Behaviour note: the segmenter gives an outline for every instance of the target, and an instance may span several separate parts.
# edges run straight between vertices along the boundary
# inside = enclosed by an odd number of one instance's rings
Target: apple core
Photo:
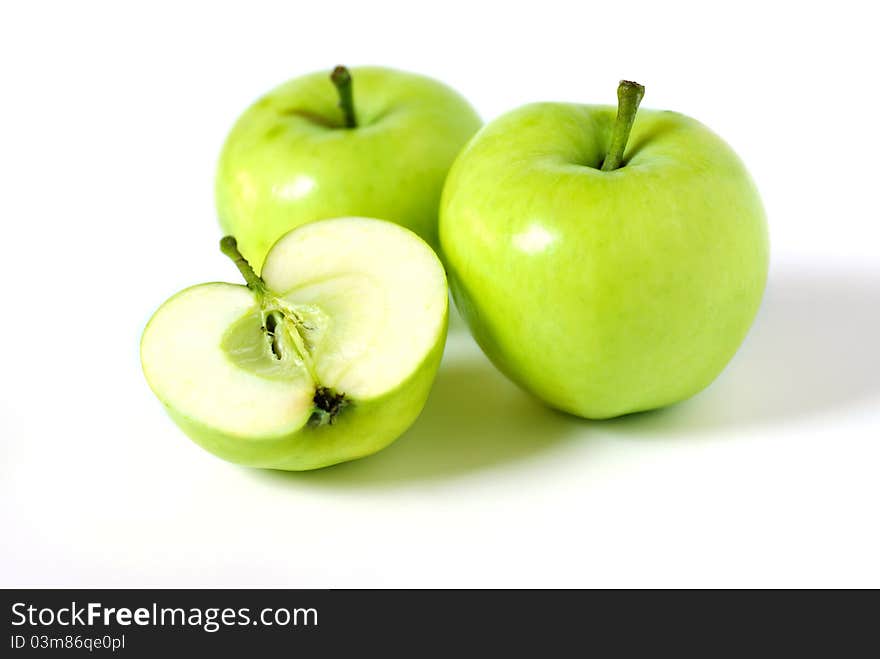
[[[235,237],[225,236],[220,242],[221,251],[233,261],[243,275],[248,287],[256,296],[259,309],[259,318],[263,341],[268,345],[268,351],[260,351],[279,363],[278,373],[294,369],[299,366],[305,369],[314,386],[315,393],[312,399],[315,407],[308,421],[311,426],[332,424],[336,418],[351,402],[343,393],[321,383],[312,355],[314,348],[314,336],[321,334],[327,322],[326,316],[316,307],[298,307],[269,290],[263,279],[256,274],[251,266],[238,250]],[[250,315],[245,320],[252,325],[256,318]]]

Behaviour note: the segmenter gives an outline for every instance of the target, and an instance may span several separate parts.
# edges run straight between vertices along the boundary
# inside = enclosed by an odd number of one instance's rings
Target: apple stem
[[[306,329],[305,324],[295,307],[270,291],[264,280],[258,276],[249,263],[238,250],[236,239],[232,236],[226,236],[220,240],[220,250],[234,262],[245,279],[248,288],[258,296],[261,308],[262,326],[268,337],[273,354],[279,359],[284,359],[288,351],[286,345],[292,349],[303,363],[314,382],[318,382],[316,372],[303,331]],[[285,340],[290,340],[288,345]]]
[[[238,249],[236,239],[230,235],[222,238],[220,242],[220,248],[222,252],[234,262],[243,276],[249,289],[261,296],[267,294],[267,288],[265,282],[258,276],[249,263],[243,256]]]
[[[335,67],[330,77],[339,95],[339,101],[338,106],[342,111],[346,128],[355,128],[357,124],[353,100],[353,86],[351,74],[346,67],[342,65]]]
[[[620,167],[623,160],[624,153],[636,115],[639,105],[644,95],[645,89],[641,84],[625,80],[621,80],[617,89],[618,100],[618,108],[609,148],[605,159],[601,167],[601,171],[611,171]]]

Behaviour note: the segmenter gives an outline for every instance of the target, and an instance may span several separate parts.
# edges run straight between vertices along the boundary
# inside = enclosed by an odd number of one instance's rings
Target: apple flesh
[[[340,218],[309,224],[287,234],[269,252],[261,278],[246,274],[249,286],[220,283],[202,284],[182,291],[166,302],[146,325],[141,346],[142,365],[148,383],[180,427],[198,444],[221,458],[243,465],[290,470],[313,469],[372,454],[390,444],[412,424],[424,405],[442,355],[447,325],[447,289],[443,268],[433,251],[412,232],[385,221],[362,218]],[[245,273],[250,267],[240,258],[238,265]],[[236,245],[224,238],[226,250]]]
[[[259,273],[267,251],[279,237],[291,229],[313,220],[352,215],[384,218],[411,229],[436,249],[438,204],[446,173],[461,148],[482,124],[477,114],[459,94],[440,82],[415,74],[378,67],[353,68],[350,74],[339,66],[331,78],[324,71],[294,79],[269,92],[244,112],[231,131],[221,152],[216,179],[216,200],[220,223],[225,232],[236,236],[241,252]]]
[[[696,394],[715,379],[742,343],[759,307],[767,276],[769,252],[766,222],[760,198],[743,164],[729,146],[698,121],[674,112],[639,110],[628,143],[624,134],[619,167],[602,171],[613,142],[621,136],[614,107],[540,102],[512,111],[486,126],[468,145],[451,169],[441,202],[440,241],[455,302],[484,351],[506,375],[553,407],[587,418],[605,418],[666,406]]]

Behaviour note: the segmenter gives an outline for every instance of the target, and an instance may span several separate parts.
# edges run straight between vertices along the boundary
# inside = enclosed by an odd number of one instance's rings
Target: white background
[[[5,3],[0,11],[0,213],[3,289],[0,331],[0,585],[555,586],[880,586],[880,347],[880,190],[876,24],[869,3],[732,3],[725,9],[701,2],[537,3],[289,2],[276,3]],[[771,281],[759,319],[739,355],[709,391],[668,411],[602,423],[579,421],[544,410],[496,373],[457,322],[435,388],[421,419],[398,443],[375,457],[319,472],[289,475],[244,469],[223,462],[197,448],[167,419],[139,372],[138,343],[143,324],[165,298],[191,283],[238,278],[218,249],[212,190],[214,161],[232,120],[258,95],[289,77],[339,63],[390,65],[434,75],[458,88],[488,120],[529,100],[613,102],[617,79],[632,78],[648,86],[644,106],[680,110],[708,124],[735,146],[757,180],[768,211],[773,247]]]

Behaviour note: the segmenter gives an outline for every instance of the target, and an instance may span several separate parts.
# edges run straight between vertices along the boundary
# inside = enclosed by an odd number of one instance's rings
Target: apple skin
[[[586,418],[600,419],[667,406],[698,393],[715,379],[738,349],[757,313],[765,286],[769,257],[767,224],[759,195],[743,164],[727,144],[696,120],[674,112],[639,110],[621,169],[601,172],[616,112],[614,107],[542,103],[516,109],[483,128],[457,159],[449,175],[440,204],[440,241],[455,302],[481,347],[502,372],[550,406]]]
[[[226,233],[236,236],[241,251],[258,272],[270,247],[287,231],[313,220],[342,216],[362,216],[383,218],[409,228],[437,250],[437,218],[439,201],[445,177],[458,152],[480,127],[481,119],[463,97],[442,83],[423,76],[385,68],[365,67],[351,69],[357,128],[344,129],[337,93],[326,72],[317,72],[286,82],[258,100],[238,119],[226,141],[219,160],[215,191],[220,223]]]
[[[427,400],[443,354],[448,324],[448,308],[445,309],[443,322],[434,346],[415,371],[395,388],[381,396],[370,400],[353,402],[332,424],[314,427],[306,425],[294,432],[277,436],[253,437],[237,436],[190,418],[177,410],[166,402],[159,391],[152,389],[170,417],[190,439],[207,451],[229,462],[250,467],[296,471],[316,469],[368,456],[385,448],[402,435],[417,419]],[[169,299],[167,303],[191,289],[186,289]],[[218,282],[217,286],[233,286]]]

